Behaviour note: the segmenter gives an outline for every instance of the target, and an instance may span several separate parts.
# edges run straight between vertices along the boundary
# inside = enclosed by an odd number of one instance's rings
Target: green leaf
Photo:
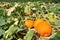
[[[5,32],[6,31],[0,28],[0,36],[4,34]]]
[[[11,23],[11,18],[7,18],[6,21],[6,23]]]
[[[57,19],[54,17],[53,17],[52,13],[49,13],[48,16],[49,21],[51,22],[55,22]]]
[[[0,26],[7,24],[7,23],[11,23],[11,18],[4,18],[2,15],[0,18]]]
[[[14,33],[16,33],[18,29],[19,28],[13,25],[12,24],[6,32],[5,30],[5,34],[4,37],[6,38],[10,37],[14,35]]]
[[[58,31],[55,36],[55,37],[49,39],[52,40],[60,40],[60,31]]]
[[[24,40],[31,40],[34,34],[34,31],[33,30],[29,30],[26,35],[25,37],[24,35]]]
[[[6,23],[4,18],[2,17],[0,17],[0,26],[7,24]]]
[[[17,32],[24,30],[24,26],[22,25],[20,25]]]
[[[24,10],[25,13],[31,12],[30,6],[27,6],[27,4]]]
[[[58,20],[54,23],[57,25],[60,25],[60,20]]]
[[[54,11],[56,15],[60,15],[60,7],[59,2],[57,5],[56,3],[55,10]]]
[[[3,38],[3,40],[12,40],[13,36],[12,36],[8,38]]]
[[[6,10],[7,9],[1,8],[0,9],[0,16],[5,16]]]

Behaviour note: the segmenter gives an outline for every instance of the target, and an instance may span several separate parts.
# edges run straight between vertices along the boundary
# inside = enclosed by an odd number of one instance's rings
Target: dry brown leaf
[[[1,7],[5,7],[9,5],[9,3],[7,2],[3,2],[3,4],[0,4]]]
[[[7,10],[7,16],[10,16],[13,11],[17,9],[15,8],[19,5],[18,4],[14,4],[16,5],[8,9]]]

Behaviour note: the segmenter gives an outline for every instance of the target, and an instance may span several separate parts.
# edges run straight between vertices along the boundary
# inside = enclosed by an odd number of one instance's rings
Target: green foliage
[[[6,23],[4,18],[2,17],[0,17],[0,26],[7,24]]]
[[[60,0],[3,0],[4,3],[5,1],[12,2],[30,2],[28,1],[33,2],[35,1],[35,2],[39,1],[44,2],[60,2]],[[2,3],[2,0],[1,1]]]
[[[26,35],[25,37],[24,35],[24,40],[31,40],[34,34],[34,31],[33,30],[29,30]]]
[[[0,36],[3,35],[4,35],[5,30],[4,30],[0,28]]]
[[[56,33],[55,37],[49,39],[52,40],[60,40],[60,31]]]
[[[39,0],[41,1],[37,0],[36,1],[34,0],[29,0],[33,2],[30,2],[26,0],[22,0],[22,2],[14,2],[15,3],[12,2],[8,3],[10,4],[6,6],[2,6],[2,5],[6,5],[5,4],[1,2],[0,4],[3,4],[0,6],[0,36],[4,35],[3,36],[2,38],[1,36],[1,40],[13,40],[11,39],[16,40],[14,39],[19,40],[32,40],[32,37],[34,40],[34,36],[33,38],[34,34],[37,38],[37,39],[41,37],[38,37],[41,35],[36,34],[36,31],[35,30],[31,30],[35,28],[30,29],[26,28],[24,24],[25,20],[31,19],[32,20],[36,20],[34,19],[40,18],[44,20],[49,22],[50,23],[52,27],[53,31],[57,31],[53,29],[53,27],[54,29],[56,25],[57,27],[55,28],[59,28],[60,24],[60,7],[60,3],[51,3],[49,2],[53,2],[53,0]],[[13,7],[11,14],[10,16],[7,16],[7,10],[10,9],[11,8]],[[58,33],[57,32],[58,36],[57,34],[56,37],[50,40],[56,40],[54,39],[58,40],[60,38]],[[26,16],[25,13],[26,12],[31,12],[33,13],[29,16]],[[14,6],[16,3],[19,5],[16,7],[16,8]],[[59,0],[57,1],[58,0],[54,0],[57,2],[59,2]],[[15,9],[15,10],[13,10],[13,9],[14,9],[14,7]],[[57,18],[55,17],[59,17],[59,18]],[[45,3],[46,2],[48,3]],[[27,6],[26,7],[26,5],[27,5]],[[58,31],[59,31],[59,30],[58,29]],[[9,11],[10,11],[10,10],[9,10]]]
[[[17,31],[18,27],[16,27],[13,25],[11,25],[9,29],[6,31],[5,32],[4,36],[7,40],[9,37],[12,38],[13,34]]]
[[[57,25],[60,25],[60,20],[58,20],[54,23]]]

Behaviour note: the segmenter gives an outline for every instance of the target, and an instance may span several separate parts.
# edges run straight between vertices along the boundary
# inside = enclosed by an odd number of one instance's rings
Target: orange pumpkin
[[[34,23],[32,20],[26,20],[25,22],[25,26],[28,28],[32,28]]]
[[[34,27],[35,29],[38,33],[39,34],[42,36],[47,37],[51,35],[52,33],[52,29],[49,23],[45,21],[44,21],[41,19],[37,19],[34,23]]]

